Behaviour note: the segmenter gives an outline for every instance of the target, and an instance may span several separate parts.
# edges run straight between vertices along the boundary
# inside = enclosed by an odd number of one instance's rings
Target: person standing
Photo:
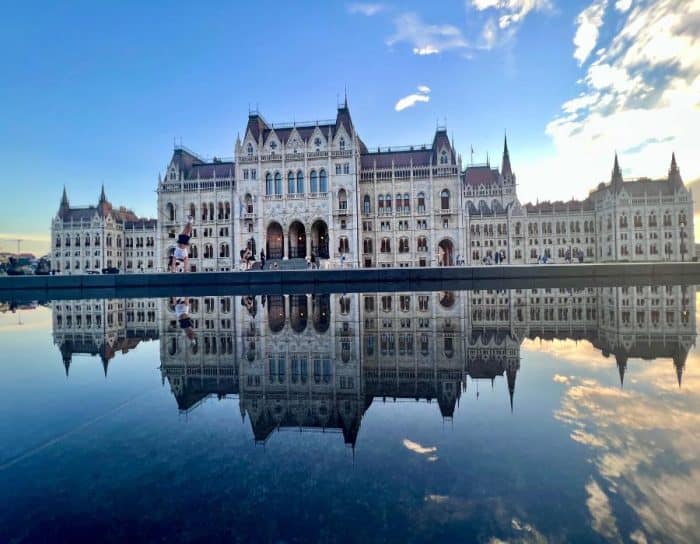
[[[261,270],[263,270],[265,265],[266,257],[265,253],[263,249],[262,248],[260,252]]]
[[[312,269],[316,268],[316,257],[314,252],[311,252],[310,261],[311,267]]]

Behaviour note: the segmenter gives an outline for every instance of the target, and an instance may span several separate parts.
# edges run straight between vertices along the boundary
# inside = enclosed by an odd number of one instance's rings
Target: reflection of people
[[[250,316],[255,317],[257,310],[255,297],[249,296],[245,296],[241,298],[241,306],[245,306]]]
[[[175,301],[175,305],[174,305],[176,317],[180,327],[184,332],[186,336],[191,342],[192,346],[196,346],[196,335],[193,326],[193,322],[190,316],[190,308],[188,299],[184,297],[178,297]]]
[[[192,216],[188,216],[186,225],[183,229],[182,233],[178,236],[177,243],[172,255],[172,259],[170,263],[170,270],[173,272],[184,272],[188,270],[189,266],[189,260],[188,251],[189,241],[192,235],[193,229],[193,222],[194,220]]]

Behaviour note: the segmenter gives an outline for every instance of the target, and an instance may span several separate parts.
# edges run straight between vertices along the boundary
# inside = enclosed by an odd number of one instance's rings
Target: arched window
[[[223,203],[221,202],[219,202],[217,206],[218,213],[217,215],[217,219],[219,220],[223,220],[224,214],[224,210]]]
[[[344,189],[340,189],[338,193],[338,205],[340,210],[347,210],[347,193]]]
[[[327,174],[325,170],[326,169],[321,169],[319,173],[319,178],[320,192],[323,193],[327,193],[328,191],[328,185]]]
[[[231,256],[230,255],[230,248],[228,243],[222,243],[220,246],[220,250],[219,257],[224,258]]]
[[[441,193],[441,209],[445,210],[449,210],[450,208],[450,194],[448,190],[444,189]]]
[[[299,170],[296,175],[296,191],[299,195],[304,193],[304,176],[303,171]]]
[[[313,169],[310,173],[310,193],[314,194],[318,193],[318,176],[316,171]]]
[[[390,194],[386,194],[388,195],[385,195],[385,205],[386,211],[387,213],[391,213],[392,209],[392,198]]]
[[[339,239],[339,245],[338,250],[340,254],[344,254],[349,253],[349,241],[347,237],[345,236],[340,236]]]
[[[423,192],[419,192],[417,196],[417,209],[418,213],[424,213],[425,211],[425,195]]]
[[[410,213],[410,195],[406,192],[403,196],[403,212],[406,213]]]
[[[399,244],[398,249],[399,253],[408,253],[409,251],[409,239],[406,237],[402,237],[400,238],[399,239]]]
[[[363,253],[368,254],[374,253],[373,252],[373,242],[371,238],[365,238],[363,241]]]
[[[378,197],[378,208],[379,214],[383,214],[384,212],[384,208],[385,204],[384,201],[384,195],[380,194]]]
[[[193,218],[197,217],[196,216],[196,210],[195,205],[194,203],[190,203],[189,206],[189,216]]]
[[[440,157],[440,164],[447,164],[448,162],[448,156],[447,151],[443,150]]]
[[[397,213],[401,213],[403,211],[402,206],[402,195],[399,193],[397,193],[396,196],[395,204]]]
[[[293,194],[295,191],[295,176],[293,172],[289,170],[288,175],[288,191],[287,189],[288,194]]]
[[[175,221],[175,206],[171,203],[170,202],[166,204],[166,216],[169,221]]]
[[[214,219],[214,204],[215,203],[211,202],[209,204],[209,219],[213,221]]]
[[[224,205],[224,219],[229,219],[231,210],[230,204],[229,202],[225,202]]]
[[[245,213],[249,214],[253,214],[254,213],[253,202],[252,196],[250,194],[246,194],[245,199]]]
[[[342,136],[339,140],[339,147],[340,151],[344,151],[345,149],[345,140]]]
[[[265,177],[265,194],[269,196],[273,194],[273,192],[272,175],[268,172]]]
[[[283,191],[282,184],[282,177],[280,173],[276,171],[274,179],[274,187],[275,195],[277,196],[281,196]]]
[[[76,235],[75,240],[75,247],[80,247],[80,235]]]
[[[256,253],[256,243],[254,238],[250,238],[247,242],[246,246],[252,253],[254,256]]]
[[[196,245],[192,244],[189,247],[189,254],[190,258],[194,258],[194,259],[198,258],[198,249]]]
[[[253,149],[253,145],[250,143],[248,143],[247,148],[247,152],[248,158],[252,158],[254,150]]]
[[[363,198],[363,213],[367,215],[371,213],[371,200],[369,195],[365,195]]]

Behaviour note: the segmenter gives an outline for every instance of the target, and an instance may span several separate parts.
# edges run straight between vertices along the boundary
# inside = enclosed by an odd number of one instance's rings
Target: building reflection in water
[[[58,301],[51,303],[52,311],[53,341],[60,350],[67,377],[68,376],[73,355],[99,356],[106,377],[110,361],[119,353],[124,354],[133,349],[142,341],[159,339],[161,301],[157,299],[107,299],[89,300]]]
[[[437,403],[444,418],[451,418],[468,382],[493,382],[505,379],[511,411],[516,397],[516,380],[520,367],[520,347],[524,339],[556,339],[587,340],[606,357],[614,356],[622,386],[629,358],[672,359],[679,387],[689,349],[695,344],[695,287],[679,286],[601,288],[358,294],[189,297],[188,314],[197,341],[183,331],[173,299],[147,299],[58,302],[53,305],[54,343],[60,348],[67,373],[73,353],[99,354],[105,367],[118,351],[126,352],[145,339],[160,339],[161,375],[168,383],[181,411],[191,410],[209,396],[238,396],[241,418],[249,420],[256,441],[265,442],[274,430],[295,429],[342,433],[345,443],[354,447],[363,415],[375,400],[414,399]]]

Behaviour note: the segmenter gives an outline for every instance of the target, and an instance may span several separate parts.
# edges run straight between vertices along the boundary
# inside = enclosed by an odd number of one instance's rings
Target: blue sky
[[[609,174],[613,152],[618,149],[626,175],[663,175],[675,148],[686,181],[700,174],[700,163],[692,154],[691,121],[697,121],[697,101],[691,98],[700,87],[700,54],[696,53],[700,13],[699,3],[664,0],[469,0],[460,2],[388,2],[384,3],[302,2],[208,3],[146,2],[15,3],[5,7],[0,45],[3,51],[0,108],[4,196],[0,210],[0,237],[25,236],[43,247],[65,183],[72,205],[95,204],[102,182],[112,203],[129,206],[139,214],[155,216],[156,177],[167,165],[175,138],[204,156],[232,156],[236,134],[244,130],[249,106],[257,106],[270,122],[332,118],[346,85],[355,126],[368,146],[430,143],[437,122],[446,123],[466,163],[472,145],[476,161],[499,160],[506,129],[522,200],[580,197]],[[410,106],[397,111],[398,101],[411,95]],[[659,13],[679,18],[669,24]],[[15,246],[0,240],[3,251]]]

